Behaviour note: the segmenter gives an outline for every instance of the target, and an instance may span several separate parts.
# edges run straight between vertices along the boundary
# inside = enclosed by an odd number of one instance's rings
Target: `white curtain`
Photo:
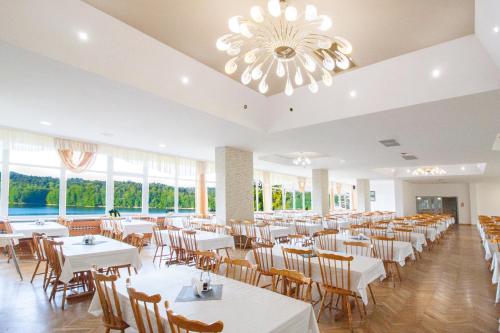
[[[8,148],[12,150],[27,151],[35,151],[54,150],[54,141],[53,137],[47,135],[39,134],[31,132],[8,128],[0,128],[0,140],[2,143],[2,147]]]

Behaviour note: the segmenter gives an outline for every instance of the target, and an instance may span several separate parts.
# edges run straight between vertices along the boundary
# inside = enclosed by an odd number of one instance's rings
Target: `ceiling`
[[[474,0],[314,0],[310,1],[298,0],[287,1],[301,10],[307,4],[316,4],[319,12],[330,16],[333,21],[333,28],[328,31],[330,36],[342,36],[348,39],[354,46],[352,57],[358,68],[474,33]],[[224,74],[224,65],[231,57],[215,49],[215,41],[222,35],[228,32],[227,22],[230,17],[237,15],[249,16],[249,11],[252,6],[259,5],[266,9],[266,0],[200,0],[196,1],[176,0],[83,0],[87,3],[200,62]],[[280,79],[270,79],[269,96],[283,91],[285,82]],[[238,81],[242,71],[238,71],[230,77]],[[257,91],[255,82],[250,86]]]

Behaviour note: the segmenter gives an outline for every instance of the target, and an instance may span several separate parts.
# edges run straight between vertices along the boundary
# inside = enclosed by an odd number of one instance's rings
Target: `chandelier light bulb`
[[[287,21],[293,21],[297,20],[298,14],[297,9],[293,6],[287,6],[285,10],[285,17]]]
[[[315,5],[309,4],[302,8],[290,5],[286,0],[267,0],[267,7],[254,6],[249,9],[249,18],[238,15],[229,18],[228,25],[230,32],[217,39],[216,44],[217,49],[229,55],[231,59],[225,65],[225,72],[229,75],[238,73],[242,83],[246,85],[253,81],[259,81],[258,91],[265,94],[271,90],[267,75],[272,76],[272,82],[280,81],[278,87],[287,95],[292,95],[296,87],[307,85],[309,90],[314,93],[318,92],[319,84],[316,80],[321,80],[327,86],[331,86],[333,82],[333,75],[337,72],[348,69],[354,65],[349,55],[352,51],[352,45],[346,39],[336,36],[329,36],[324,32],[332,28],[332,19],[326,15],[320,15]]]
[[[255,6],[251,8],[250,13],[251,18],[257,23],[260,23],[264,21],[264,17],[262,8],[258,6]]]
[[[270,14],[271,15],[275,17],[279,17],[281,14],[280,0],[269,0],[268,3],[268,10]]]
[[[309,22],[312,21],[316,20],[318,17],[317,8],[313,5],[306,5],[305,10],[305,20]]]

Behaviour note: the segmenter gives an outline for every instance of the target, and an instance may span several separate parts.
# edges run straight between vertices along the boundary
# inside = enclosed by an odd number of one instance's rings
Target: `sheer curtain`
[[[54,139],[54,144],[63,163],[67,169],[75,173],[80,173],[90,168],[95,160],[97,148],[97,145],[93,144],[57,138]]]

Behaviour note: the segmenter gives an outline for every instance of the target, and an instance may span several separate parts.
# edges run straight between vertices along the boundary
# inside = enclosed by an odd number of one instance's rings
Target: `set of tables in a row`
[[[495,301],[496,304],[500,302],[500,231],[500,217],[479,216],[479,220],[477,225],[481,238],[485,254],[485,261],[490,262],[489,266],[492,273],[492,284],[497,286]]]

